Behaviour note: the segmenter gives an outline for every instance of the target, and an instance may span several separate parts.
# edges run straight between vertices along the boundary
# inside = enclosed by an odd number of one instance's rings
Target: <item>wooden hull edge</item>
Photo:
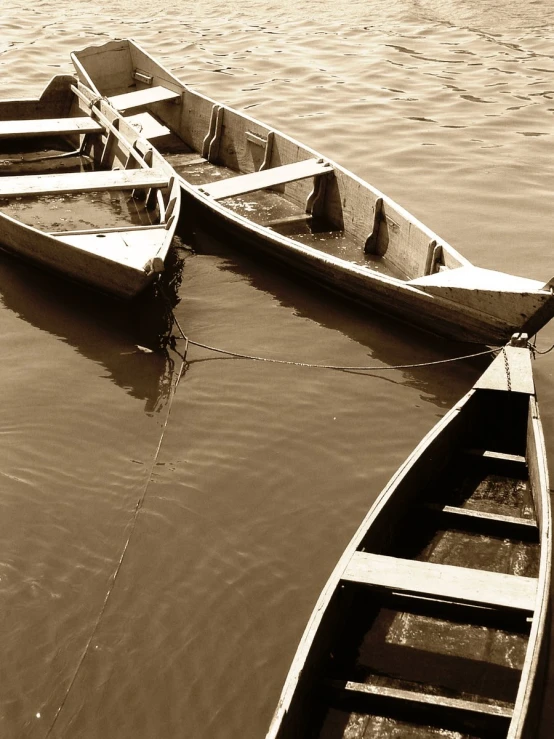
[[[0,247],[9,253],[39,268],[74,282],[79,283],[124,300],[130,300],[144,290],[154,279],[155,273],[148,274],[144,271],[110,260],[74,247],[14,220],[0,212],[0,222],[2,226],[2,233],[0,237]]]

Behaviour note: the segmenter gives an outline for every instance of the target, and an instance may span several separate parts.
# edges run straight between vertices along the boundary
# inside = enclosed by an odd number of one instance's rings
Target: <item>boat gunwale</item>
[[[534,444],[528,452],[536,456],[539,489],[536,494],[540,501],[540,513],[537,517],[540,531],[540,555],[536,605],[531,626],[527,648],[518,691],[514,705],[514,713],[506,739],[515,739],[527,735],[532,739],[525,722],[529,720],[529,710],[533,697],[533,690],[537,691],[536,680],[540,667],[541,646],[545,639],[545,633],[550,613],[550,584],[552,565],[551,515],[549,477],[544,436],[536,394],[529,395],[529,418]]]
[[[395,472],[375,500],[343,552],[321,592],[298,645],[284,683],[280,697],[265,739],[280,739],[280,729],[292,704],[293,699],[315,639],[333,597],[339,589],[343,574],[362,541],[400,485],[429,448],[466,409],[476,394],[491,391],[479,389],[473,386],[424,437]],[[528,423],[532,423],[534,434],[533,448],[527,450],[526,459],[536,454],[540,479],[539,489],[536,493],[540,503],[539,522],[540,540],[540,560],[533,616],[517,693],[514,703],[513,714],[506,739],[520,739],[533,736],[528,733],[527,722],[531,720],[528,710],[535,691],[549,613],[550,585],[552,554],[549,488],[544,439],[535,393],[516,393],[528,396],[530,402]],[[492,390],[499,393],[511,392],[507,390]]]

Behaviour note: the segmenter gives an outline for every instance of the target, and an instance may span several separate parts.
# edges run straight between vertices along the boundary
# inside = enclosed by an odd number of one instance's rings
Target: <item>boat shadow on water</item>
[[[402,365],[421,365],[390,372],[376,371],[374,375],[389,383],[411,387],[419,391],[426,400],[442,409],[448,409],[482,373],[490,363],[492,354],[484,354],[470,359],[433,366],[431,363],[487,351],[488,346],[449,340],[422,330],[337,294],[331,296],[327,289],[283,267],[267,257],[249,253],[231,239],[212,227],[206,230],[206,223],[187,212],[187,221],[179,225],[179,233],[197,257],[216,257],[216,270],[238,275],[254,288],[273,297],[283,306],[292,309],[299,319],[307,319],[324,328],[337,332],[367,349],[363,361],[345,362],[344,356],[330,355],[326,359],[332,365],[376,366],[386,368]],[[307,361],[305,356],[280,355],[287,360]],[[188,325],[184,306],[181,311],[183,326]],[[186,306],[187,293],[184,289],[182,305]],[[362,371],[363,375],[372,375],[371,371]],[[351,375],[358,370],[345,370]]]
[[[168,344],[172,328],[172,311],[179,299],[178,294],[183,264],[182,251],[174,248],[170,251],[160,285],[154,284],[130,302],[123,302],[40,270],[0,251],[0,304],[29,324],[58,338],[76,349],[79,354],[101,365],[108,371],[108,378],[134,398],[144,401],[146,413],[154,413],[164,405],[169,393],[174,365],[177,357]]]

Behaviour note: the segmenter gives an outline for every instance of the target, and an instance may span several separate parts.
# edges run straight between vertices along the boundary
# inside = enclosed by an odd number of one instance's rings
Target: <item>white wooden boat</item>
[[[132,40],[120,40],[74,52],[72,57],[79,79],[126,116],[157,147],[178,174],[190,213],[193,205],[202,218],[236,236],[237,242],[283,263],[288,268],[356,300],[443,336],[482,343],[505,343],[516,329],[536,333],[554,315],[554,300],[551,284],[478,268],[392,200],[334,162],[280,132],[188,88]],[[157,120],[143,119],[146,112]]]
[[[98,100],[72,76],[60,75],[53,78],[38,99],[0,100],[0,246],[42,267],[121,298],[131,298],[148,285],[162,268],[172,240],[179,214],[181,194],[172,169],[165,160],[104,102]]]
[[[337,739],[467,737],[517,739],[536,736],[533,729],[540,710],[542,673],[547,655],[546,636],[551,564],[549,483],[542,431],[526,341],[513,338],[465,397],[431,430],[382,491],[346,549],[319,598],[296,653],[266,739]]]

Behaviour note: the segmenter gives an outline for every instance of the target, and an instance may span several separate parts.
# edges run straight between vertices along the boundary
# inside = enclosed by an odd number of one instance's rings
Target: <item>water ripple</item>
[[[4,256],[0,258],[0,339],[3,398],[0,515],[0,580],[4,617],[1,644],[5,670],[0,693],[2,736],[43,739],[66,692],[105,598],[139,496],[146,493],[127,555],[102,622],[56,726],[54,737],[131,737],[258,738],[264,735],[294,649],[320,590],[342,550],[378,491],[421,437],[481,372],[483,362],[385,375],[333,373],[223,359],[192,347],[151,483],[147,477],[163,422],[172,370],[171,356],[140,353],[133,317],[70,290]],[[387,192],[478,264],[544,279],[554,274],[551,196],[554,166],[544,147],[552,131],[554,36],[551,4],[500,0],[461,3],[450,0],[355,0],[311,6],[266,0],[177,4],[123,0],[120,4],[8,0],[2,5],[3,32],[0,48],[3,98],[37,95],[52,74],[70,72],[70,50],[130,34],[194,88],[255,115],[307,142]],[[240,352],[317,363],[390,365],[455,356],[460,350],[343,303],[246,256],[232,243],[217,244],[202,236],[185,262],[177,316],[192,338]],[[554,438],[550,355],[536,363],[547,436]],[[554,341],[552,328],[540,338],[545,347]]]

